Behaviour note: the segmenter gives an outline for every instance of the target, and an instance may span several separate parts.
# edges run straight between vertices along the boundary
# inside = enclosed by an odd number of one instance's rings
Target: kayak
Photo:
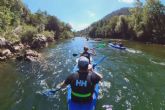
[[[125,48],[127,47],[119,46],[117,43],[116,45],[112,43],[109,43],[109,46],[115,48],[123,50],[127,49]]]
[[[96,84],[94,93],[93,94],[93,100],[91,102],[85,103],[81,103],[73,102],[71,99],[71,90],[72,92],[71,87],[70,84],[67,89],[67,96],[68,110],[95,110],[96,104],[98,98],[99,90],[99,84]],[[75,73],[78,69],[77,65],[76,64],[73,70],[73,73]]]
[[[98,98],[99,86],[100,85],[96,84],[95,89],[95,91],[93,95],[93,99],[92,102],[86,103],[77,103],[72,101],[71,98],[71,88],[69,85],[68,88],[67,93],[68,91],[67,96],[68,110],[95,110],[96,104]]]

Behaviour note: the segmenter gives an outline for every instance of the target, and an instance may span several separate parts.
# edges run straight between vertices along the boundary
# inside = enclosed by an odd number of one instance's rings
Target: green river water
[[[47,48],[40,50],[42,54],[43,58],[40,62],[36,62],[30,63],[23,61],[20,62],[11,60],[7,62],[0,62],[0,110],[67,110],[66,97],[66,90],[58,92],[52,97],[46,97],[40,94],[42,91],[57,85],[57,84],[65,79],[69,75],[73,68],[76,63],[75,60],[76,58],[71,55],[74,53],[78,53],[82,51],[85,44],[92,48],[95,48],[97,54],[98,55],[92,58],[96,61],[103,56],[108,56],[98,67],[99,72],[104,76],[102,85],[100,90],[99,101],[98,99],[96,110],[106,110],[102,106],[107,104],[113,106],[113,110],[165,110],[165,46],[157,45],[148,45],[135,42],[131,42],[125,41],[124,44],[129,48],[125,51],[112,48],[107,45],[103,48],[96,48],[99,42],[96,42],[93,40],[86,41],[86,39],[81,37],[75,37],[77,38],[61,41],[51,45]],[[104,42],[108,45],[108,40]]]

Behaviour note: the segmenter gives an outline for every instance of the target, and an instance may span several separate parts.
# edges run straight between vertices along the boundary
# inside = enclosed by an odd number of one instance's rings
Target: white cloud
[[[91,23],[87,24],[89,23],[78,23],[74,22],[70,22],[68,23],[72,26],[73,30],[77,31],[87,28],[90,24]]]
[[[88,10],[87,13],[90,18],[94,18],[96,15],[96,13],[92,12],[94,11]]]
[[[130,4],[136,1],[134,0],[119,0],[117,1],[122,2]]]

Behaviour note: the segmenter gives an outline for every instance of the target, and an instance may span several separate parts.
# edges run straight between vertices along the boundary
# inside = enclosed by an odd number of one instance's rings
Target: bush
[[[26,26],[23,27],[23,31],[21,36],[21,40],[23,43],[27,43],[30,44],[34,38],[37,33],[38,33],[37,28],[34,28],[36,27],[26,25]]]
[[[4,37],[6,40],[11,42],[12,43],[19,42],[20,41],[20,37],[17,35],[16,35],[12,32],[7,32]]]
[[[60,35],[60,38],[69,38],[73,37],[73,33],[69,31],[65,31],[61,33],[63,34]]]
[[[55,33],[52,31],[43,31],[41,34],[45,36],[47,38],[54,38]]]
[[[20,37],[15,33],[14,32],[12,27],[8,27],[7,30],[7,31],[0,32],[0,36],[1,35],[8,41],[12,43],[19,42],[20,41]]]

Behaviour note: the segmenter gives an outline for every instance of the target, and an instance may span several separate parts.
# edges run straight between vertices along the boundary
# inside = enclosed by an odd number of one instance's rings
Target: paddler
[[[92,67],[89,63],[89,61],[86,57],[82,56],[81,56],[78,61],[78,69],[77,73],[69,75],[65,80],[65,81],[60,84],[61,85],[60,88],[64,88],[68,85],[70,84],[71,86],[72,91],[71,92],[71,100],[75,102],[80,102],[80,103],[84,102],[82,103],[91,102],[92,100],[92,96],[94,92],[95,85],[100,81],[101,81],[102,77],[99,73],[95,72]]]
[[[86,46],[84,46],[84,49],[83,54],[82,52],[80,56],[84,56],[89,59],[89,63],[91,64],[91,58],[90,60],[91,55],[94,55],[95,57],[96,53],[94,49],[90,49]],[[91,52],[87,51],[90,50],[91,50]]]

